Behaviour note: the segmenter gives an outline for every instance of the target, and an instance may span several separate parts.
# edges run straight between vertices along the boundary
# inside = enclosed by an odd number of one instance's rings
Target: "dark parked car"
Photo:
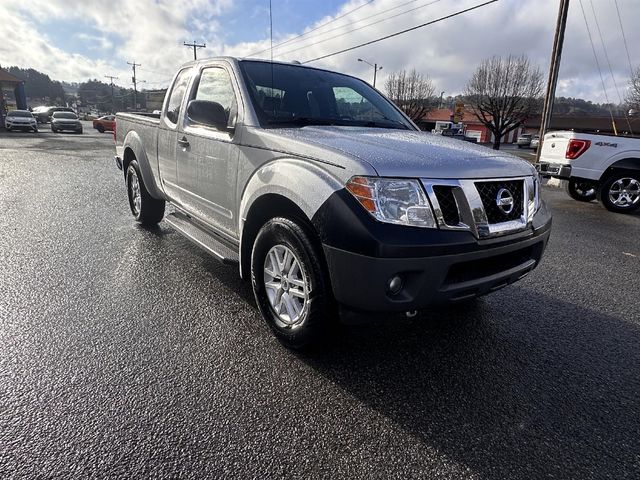
[[[83,129],[82,125],[75,113],[66,111],[58,111],[53,113],[51,123],[51,132],[68,131],[73,131],[77,133],[82,133]]]
[[[55,106],[53,107],[48,107],[38,111],[34,111],[34,115],[39,123],[47,123],[51,122],[52,116],[55,112],[66,112],[75,113],[73,109],[69,107],[59,107]]]

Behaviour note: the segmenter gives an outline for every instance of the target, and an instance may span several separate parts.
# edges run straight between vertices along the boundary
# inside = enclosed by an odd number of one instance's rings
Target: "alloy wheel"
[[[300,326],[304,323],[309,301],[309,290],[306,275],[297,256],[287,246],[279,244],[272,247],[267,254],[264,263],[264,284],[269,302],[276,315],[276,322],[280,327],[292,329]]]

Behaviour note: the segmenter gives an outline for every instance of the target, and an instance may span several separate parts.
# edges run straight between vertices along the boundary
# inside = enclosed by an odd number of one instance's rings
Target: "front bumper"
[[[330,222],[314,217],[316,227],[325,226],[321,239],[335,298],[343,306],[351,310],[367,312],[395,312],[421,310],[433,305],[452,303],[484,295],[513,283],[525,276],[539,264],[549,239],[552,220],[550,213],[543,201],[528,230],[500,237],[478,240],[470,232],[419,229],[371,222],[349,206],[348,198],[343,198],[342,208],[333,214]],[[390,291],[389,281],[398,276],[402,282],[402,288],[394,294]]]
[[[82,124],[76,124],[72,125],[66,124],[56,124],[52,123],[52,130],[63,131],[69,131],[80,132],[84,129],[83,128]]]
[[[5,126],[8,129],[20,129],[29,130],[37,128],[37,124],[35,123],[6,123]]]
[[[572,168],[571,165],[561,164],[557,164],[545,162],[540,162],[535,165],[536,169],[542,176],[558,178],[563,179],[569,179],[571,176],[571,172]]]

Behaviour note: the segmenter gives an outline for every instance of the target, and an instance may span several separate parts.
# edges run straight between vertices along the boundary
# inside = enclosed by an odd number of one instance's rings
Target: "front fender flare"
[[[321,206],[335,191],[344,188],[344,182],[320,166],[306,160],[292,159],[278,159],[265,164],[252,175],[247,183],[241,196],[239,212],[239,229],[241,233],[243,224],[251,207],[258,198],[267,194],[275,194],[280,195],[294,202],[305,214],[309,221]]]

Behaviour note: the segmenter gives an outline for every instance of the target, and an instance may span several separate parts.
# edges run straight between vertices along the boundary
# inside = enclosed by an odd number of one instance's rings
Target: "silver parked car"
[[[530,147],[531,142],[532,138],[532,134],[521,134],[517,139],[517,144],[518,148],[526,148]]]
[[[19,130],[31,130],[34,132],[38,132],[37,121],[31,112],[27,110],[13,110],[8,113],[5,119],[5,126],[8,131]]]
[[[531,139],[530,144],[529,146],[535,151],[538,149],[539,145],[539,135],[534,135]]]
[[[53,112],[51,123],[51,131],[55,133],[61,131],[72,131],[76,133],[83,133],[83,127],[81,123],[76,114],[72,112],[63,111]]]

